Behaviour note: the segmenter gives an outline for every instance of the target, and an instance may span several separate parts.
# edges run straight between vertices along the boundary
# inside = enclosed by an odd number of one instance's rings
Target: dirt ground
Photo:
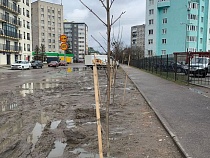
[[[0,84],[1,88],[0,95],[0,158],[94,158],[98,158],[98,149],[94,92],[93,81],[93,74],[91,69],[81,68],[69,68],[61,67],[57,69],[46,68],[42,70],[27,70],[24,72],[7,73],[0,74]],[[132,82],[128,78],[124,106],[122,103],[124,90],[125,74],[120,67],[117,72],[116,88],[114,100],[110,107],[110,149],[111,157],[120,158],[180,158],[182,157],[172,140],[144,99]],[[106,90],[107,84],[105,70],[99,70],[99,82],[101,98],[101,117],[104,155],[106,158],[106,135],[105,112]],[[17,76],[21,74],[27,76],[28,80],[22,80]],[[16,75],[13,79],[16,83],[7,84],[9,79]]]

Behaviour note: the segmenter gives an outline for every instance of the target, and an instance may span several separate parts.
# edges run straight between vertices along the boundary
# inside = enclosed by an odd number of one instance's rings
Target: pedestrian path
[[[199,158],[210,158],[210,97],[201,93],[197,93],[190,88],[186,86],[179,85],[175,83],[161,78],[133,67],[129,67],[125,65],[121,65],[122,69],[126,72],[128,76],[134,83],[150,105],[153,110],[154,110],[161,121],[178,145],[185,155],[186,157]]]

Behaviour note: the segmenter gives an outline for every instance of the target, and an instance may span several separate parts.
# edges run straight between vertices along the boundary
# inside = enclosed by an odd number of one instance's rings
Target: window
[[[166,34],[167,33],[167,29],[165,28],[163,29],[162,30],[162,34]]]
[[[48,48],[51,48],[51,45],[48,45]]]
[[[48,36],[51,37],[51,33],[48,33]]]
[[[54,10],[52,10],[53,15],[54,14]]]
[[[204,11],[204,7],[203,5],[201,10],[202,10],[203,13]]]
[[[30,29],[30,24],[31,23],[27,22],[27,28]]]
[[[61,15],[61,11],[58,11],[58,15]]]
[[[27,33],[27,40],[30,40],[30,33]]]
[[[190,42],[196,42],[197,41],[197,37],[195,36],[187,36],[187,41]]]
[[[148,44],[153,44],[153,39],[149,39],[148,42]]]
[[[49,8],[48,11],[49,14],[51,12]]]
[[[29,17],[30,17],[29,12],[29,10],[26,10],[26,16]]]
[[[149,0],[149,5],[154,5],[154,0]]]
[[[44,18],[44,14],[41,14],[41,18]]]
[[[150,9],[149,11],[149,15],[155,14],[154,13],[154,9]]]
[[[200,44],[204,43],[203,42],[203,39],[201,37],[200,39]]]
[[[26,5],[29,6],[29,0],[26,0]]]
[[[25,20],[23,20],[23,27],[25,27]]]
[[[48,43],[51,43],[51,39],[48,39]]]
[[[23,7],[23,15],[25,15],[25,9]]]
[[[154,23],[152,18],[151,20],[150,18],[149,22],[149,26],[150,25]]]
[[[148,56],[153,56],[153,50],[148,50]]]
[[[44,12],[44,8],[41,8],[41,12]]]
[[[149,35],[153,34],[153,29],[152,29],[150,30],[149,31]]]
[[[164,18],[162,21],[163,24],[167,23],[167,18]]]
[[[164,8],[163,11],[164,14],[168,13],[167,12],[167,8]]]
[[[200,30],[201,33],[203,33],[203,27],[201,27]]]
[[[41,24],[44,24],[44,20],[41,20]]]
[[[24,42],[24,51],[26,51],[26,44]]]
[[[42,36],[44,36],[45,35],[43,31]]]
[[[198,15],[192,14],[188,14],[188,19],[191,20],[189,19],[193,20],[197,20],[198,19]]]
[[[30,51],[30,44],[27,44],[27,51]]]
[[[24,34],[24,40],[26,38],[25,35],[25,31]]]
[[[162,55],[166,55],[166,50],[161,50]]]
[[[166,44],[166,39],[162,39],[162,44]]]
[[[204,18],[202,16],[201,18],[201,22],[204,22]]]

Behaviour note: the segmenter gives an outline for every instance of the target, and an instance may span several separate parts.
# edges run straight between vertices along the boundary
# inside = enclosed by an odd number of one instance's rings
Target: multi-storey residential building
[[[19,59],[23,59],[30,60],[31,54],[31,29],[30,24],[31,18],[30,20],[31,1],[29,0],[22,1],[18,0],[1,0],[0,3],[0,63],[1,65],[5,65],[5,64],[9,65]],[[25,45],[27,49],[23,49]]]
[[[38,1],[33,2],[31,6],[32,10],[32,34],[33,50],[33,52],[36,46],[40,47],[42,43],[45,47],[45,51],[48,52],[55,52],[60,53],[64,52],[60,49],[60,37],[63,33],[63,6],[59,4],[56,4],[42,1],[38,0]]]
[[[145,25],[143,24],[144,25],[140,25],[132,26],[131,29],[131,47],[138,47],[142,50],[144,51],[145,47]]]
[[[65,21],[67,22],[64,22],[64,34],[67,35],[68,39],[69,47],[70,50],[74,55],[75,60],[79,62],[84,60],[84,57],[87,53],[88,55],[88,34],[88,28],[86,24],[85,23],[81,23],[69,22]]]
[[[209,12],[209,1],[207,0],[147,0],[146,3],[146,17],[145,40],[145,56],[172,54],[174,52],[199,51],[206,51],[210,50]]]

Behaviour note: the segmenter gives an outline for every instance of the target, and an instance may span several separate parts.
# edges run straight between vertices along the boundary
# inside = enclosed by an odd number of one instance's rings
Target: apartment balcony
[[[4,38],[6,40],[7,39],[11,39],[17,41],[21,39],[22,39],[22,34],[16,33],[11,31],[5,30],[1,30],[0,33],[0,38]]]
[[[157,7],[160,8],[166,7],[170,7],[170,0],[158,0]]]
[[[20,22],[22,21],[15,19],[17,18],[7,16],[4,14],[0,13],[0,21],[3,22],[8,23],[14,25],[18,27],[20,27],[22,23]]]
[[[18,6],[13,4],[13,3],[2,0],[0,0],[0,7],[4,9],[5,10],[6,10],[15,14],[21,14],[21,8]]]
[[[4,44],[0,44],[0,51],[3,52],[12,52],[17,53],[22,50],[21,46],[10,45]]]

